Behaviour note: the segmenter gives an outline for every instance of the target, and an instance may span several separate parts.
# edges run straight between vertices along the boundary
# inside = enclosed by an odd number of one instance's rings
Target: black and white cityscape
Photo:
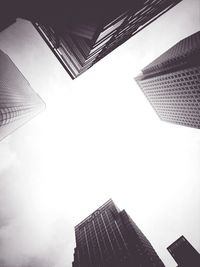
[[[133,0],[117,1],[73,0],[13,1],[3,1],[0,11],[0,267],[187,267],[200,267],[200,261],[200,163],[200,19],[200,4],[198,0]]]

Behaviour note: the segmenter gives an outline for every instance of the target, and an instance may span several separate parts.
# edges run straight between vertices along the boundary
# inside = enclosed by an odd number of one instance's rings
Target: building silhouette
[[[1,3],[0,12],[0,32],[7,28],[8,27],[16,21],[17,15],[15,12],[16,10],[15,6],[13,6],[11,2],[9,0],[7,1],[3,1],[3,3]]]
[[[73,3],[69,1],[62,1],[56,6],[52,5],[51,7],[47,4],[48,9],[52,11],[45,14],[45,10],[42,12],[47,16],[32,16],[32,20],[35,27],[49,46],[68,73],[73,79],[80,75],[116,48],[171,8],[182,0],[129,0],[117,1],[113,0],[105,1],[107,0],[98,1],[90,0],[80,1],[78,0]]]
[[[152,266],[163,267],[164,265],[148,240],[145,236],[124,210],[120,211],[111,199],[103,205],[75,227],[76,245],[74,256],[74,261],[72,265],[74,267],[150,267]]]
[[[178,267],[199,267],[200,265],[200,255],[197,251],[188,241],[184,236],[182,236],[179,238],[174,242],[167,248],[169,252],[177,263],[178,265]]]
[[[0,50],[0,140],[2,139],[29,120],[44,109],[45,105],[41,98],[35,93],[28,82],[15,65],[12,61],[5,53]]]
[[[196,33],[182,40],[164,53],[142,70],[142,74],[135,78],[136,81],[158,115],[162,120],[182,125],[196,128],[200,128],[200,60],[199,62],[200,54],[200,32],[196,32]]]
[[[3,18],[1,17],[0,22],[0,32],[4,30],[14,23],[16,22],[16,20],[15,16],[4,16]],[[1,15],[1,14],[0,12],[0,17]]]

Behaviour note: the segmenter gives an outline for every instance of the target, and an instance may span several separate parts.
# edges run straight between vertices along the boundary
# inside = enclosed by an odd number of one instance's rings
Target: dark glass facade
[[[200,128],[200,60],[199,62],[200,54],[200,32],[198,32],[182,40],[151,63],[142,70],[142,74],[135,78],[136,81],[155,110],[160,118],[162,120],[182,125],[196,128]]]
[[[139,0],[131,1],[125,0],[120,2],[111,0],[107,1],[91,1],[87,1],[82,4],[78,3],[76,7],[66,6],[65,10],[71,9],[71,13],[70,17],[74,17],[76,19],[69,19],[63,10],[58,16],[53,15],[45,23],[45,19],[36,21],[33,24],[59,60],[71,77],[71,78],[75,78],[88,69],[113,50],[149,24],[161,15],[177,4],[181,0]]]
[[[45,105],[41,98],[35,93],[28,82],[8,56],[0,50],[0,140],[2,139],[19,127],[29,120],[44,109]]]
[[[179,238],[167,248],[169,252],[177,263],[178,265],[178,267],[199,267],[200,265],[200,254],[195,249],[188,241],[184,236],[182,236]]]
[[[124,210],[120,211],[111,199],[102,206],[75,227],[76,243],[74,258],[73,267],[152,267],[154,266],[163,267],[164,265],[150,243],[145,236]]]
[[[0,14],[0,32],[4,30],[16,21],[16,16],[17,18],[15,5],[13,6],[11,2],[6,0],[7,1],[1,1]],[[12,9],[11,7],[12,5]]]

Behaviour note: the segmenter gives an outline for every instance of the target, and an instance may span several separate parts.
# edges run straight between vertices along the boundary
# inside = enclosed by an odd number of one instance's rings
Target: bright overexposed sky
[[[75,246],[74,226],[111,197],[120,209],[125,209],[152,244],[167,267],[173,267],[177,265],[165,248],[183,234],[200,252],[200,134],[199,130],[176,125],[160,121],[134,80],[141,70],[145,66],[177,42],[200,29],[200,8],[198,0],[184,0],[176,6],[129,40],[75,80],[72,81],[30,22],[21,19],[0,34],[0,49],[7,53],[28,80],[33,88],[46,102],[46,110],[22,127],[0,142],[0,266],[13,267],[28,267],[32,266],[49,267],[70,267],[73,259],[73,250]]]

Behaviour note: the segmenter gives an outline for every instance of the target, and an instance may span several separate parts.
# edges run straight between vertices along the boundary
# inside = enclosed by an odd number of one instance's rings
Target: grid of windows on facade
[[[92,21],[84,23],[84,20],[80,23],[72,25],[61,24],[57,25],[56,22],[51,22],[51,26],[37,22],[33,23],[36,28],[52,50],[72,78],[75,78],[85,71],[117,47],[123,43],[154,20],[160,16],[175,5],[182,0],[145,0],[141,1],[135,1],[127,8],[121,6],[116,9],[115,3],[113,3],[112,11],[105,16],[103,14],[101,19],[98,15],[98,20],[93,19]],[[106,13],[106,5],[103,13]]]
[[[127,214],[124,210],[120,212],[111,199],[102,206],[83,221],[75,227],[76,242],[76,246],[74,254],[74,258],[73,267],[131,267],[135,266],[139,267],[164,266],[164,265],[153,248],[150,243],[140,230]]]
[[[162,72],[167,72],[178,69],[185,68],[185,66],[189,67],[190,66],[198,65],[198,59],[200,56],[200,32],[197,32],[180,41],[175,45],[160,56],[151,63],[144,68],[143,69],[142,71],[147,77],[149,73],[149,75],[162,74]]]
[[[145,68],[145,72],[137,77],[136,76],[136,81],[152,106],[162,120],[182,125],[200,129],[200,66],[198,61],[193,59],[195,54],[195,58],[200,58],[196,56],[200,55],[200,32],[198,32],[193,35],[188,37],[190,42],[184,40],[178,43],[179,50],[184,51],[184,56],[182,57],[180,53],[179,60],[176,60],[175,69],[171,58],[171,51],[169,55],[171,67],[163,75],[162,68],[162,60],[161,62],[162,55],[160,56],[158,61],[156,60]],[[188,52],[186,47],[182,48],[181,44],[189,44]],[[164,53],[164,62],[166,61],[167,53]],[[157,66],[159,70],[159,73],[154,72]],[[193,40],[195,45],[192,47]],[[197,46],[198,42],[199,46]]]
[[[188,266],[196,267],[200,266],[200,255],[198,252],[189,242],[184,236],[182,236],[179,238],[174,242],[167,248],[169,252],[180,267],[190,267]]]
[[[17,128],[44,109],[45,105],[41,98],[34,92],[30,85],[18,69],[7,55],[0,50],[0,140],[5,137]]]
[[[138,83],[142,89],[145,95],[157,113],[159,117],[163,120],[191,127],[200,128],[200,67],[196,67],[176,72],[159,76],[155,78],[151,78],[147,80],[138,81]]]

